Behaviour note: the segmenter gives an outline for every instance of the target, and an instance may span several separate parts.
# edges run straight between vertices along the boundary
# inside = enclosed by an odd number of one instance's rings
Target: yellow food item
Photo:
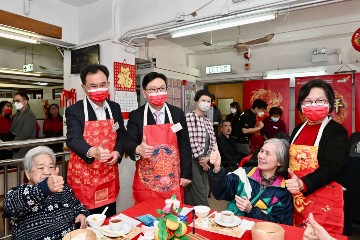
[[[159,229],[157,229],[154,235],[154,240],[160,240],[158,235],[159,231]]]
[[[96,217],[95,217],[91,220],[94,221],[98,221]]]
[[[185,223],[181,222],[180,225],[181,223],[182,230],[181,234],[177,234],[175,231],[175,235],[178,237],[185,235],[187,231],[187,225]]]
[[[178,228],[179,224],[179,222],[174,222],[168,219],[166,221],[166,227],[171,230],[176,230]]]

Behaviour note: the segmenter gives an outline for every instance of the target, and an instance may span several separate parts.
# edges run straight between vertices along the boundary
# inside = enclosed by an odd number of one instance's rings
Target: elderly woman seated
[[[68,232],[74,230],[77,222],[81,228],[86,228],[86,217],[88,213],[87,209],[76,199],[71,189],[65,184],[62,176],[58,176],[59,170],[56,166],[56,161],[54,153],[50,148],[43,146],[32,148],[26,155],[23,162],[26,177],[30,180],[28,184],[23,184],[10,190],[6,195],[4,202],[4,215],[11,218],[12,232],[12,239],[18,240],[27,239],[42,239],[40,240],[61,239]]]
[[[215,198],[219,200],[225,200],[230,201],[226,209],[232,211],[237,215],[247,216],[247,217],[285,224],[292,225],[293,221],[292,212],[293,206],[291,193],[285,188],[285,180],[283,176],[287,172],[288,164],[288,152],[289,144],[283,139],[273,139],[266,140],[258,155],[258,167],[244,168],[240,168],[233,172],[226,174],[225,169],[221,165],[221,157],[217,150],[212,153],[210,157],[210,162],[214,165],[214,169],[208,173],[210,187]]]

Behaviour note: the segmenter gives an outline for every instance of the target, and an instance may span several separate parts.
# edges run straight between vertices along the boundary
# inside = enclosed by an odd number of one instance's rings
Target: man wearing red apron
[[[67,129],[67,145],[71,151],[69,166],[68,167],[67,180],[75,195],[89,210],[90,214],[99,213],[107,206],[110,207],[106,213],[108,217],[116,214],[116,201],[119,191],[119,181],[118,164],[121,160],[123,152],[126,133],[120,107],[117,103],[107,100],[109,81],[108,83],[109,72],[107,68],[102,65],[95,64],[84,67],[81,71],[80,75],[82,82],[82,86],[87,95],[85,99],[67,108],[65,113]]]
[[[144,76],[142,85],[144,98],[148,99],[147,103],[136,110],[132,111],[129,116],[129,120],[127,126],[128,139],[125,146],[125,150],[129,155],[131,159],[136,160],[136,170],[133,185],[133,194],[134,202],[138,203],[154,197],[158,198],[167,199],[175,194],[178,200],[182,200],[182,192],[184,187],[191,183],[192,176],[191,161],[191,149],[185,116],[183,112],[180,108],[164,103],[167,99],[167,93],[166,76],[157,72],[152,72]]]

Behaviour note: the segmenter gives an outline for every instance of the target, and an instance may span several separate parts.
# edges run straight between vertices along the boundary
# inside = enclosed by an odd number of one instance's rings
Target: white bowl
[[[209,213],[210,212],[210,208],[207,206],[199,205],[194,207],[195,213],[196,216],[201,218],[205,218]]]
[[[72,231],[66,234],[62,239],[63,240],[69,240],[73,239],[78,236],[76,235],[83,234],[85,231],[86,233],[86,239],[92,240],[96,240],[96,235],[92,230],[88,229],[78,229],[73,231]]]
[[[89,215],[86,219],[87,223],[92,227],[100,227],[104,222],[106,218],[106,215],[100,214],[91,214],[93,215]]]

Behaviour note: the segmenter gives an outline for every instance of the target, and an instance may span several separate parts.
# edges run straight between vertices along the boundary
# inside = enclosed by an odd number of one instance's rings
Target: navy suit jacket
[[[180,123],[183,129],[177,132],[177,138],[180,156],[180,177],[187,179],[192,180],[192,154],[186,120],[184,112],[179,108],[169,104],[167,104],[169,108],[174,124]],[[125,151],[130,157],[133,161],[135,158],[135,150],[137,146],[141,144],[143,135],[144,117],[145,104],[136,110],[132,111],[129,116],[127,127],[127,139],[125,147]],[[149,108],[147,119],[149,125],[155,125],[156,123],[155,119]],[[165,110],[165,123],[169,123],[168,113]]]
[[[83,136],[85,121],[83,102],[83,100],[77,102],[73,105],[65,109],[65,113],[67,129],[67,138],[66,142],[68,147],[85,161],[89,164],[93,163],[94,158],[88,158],[86,155],[89,149],[97,146],[92,146],[88,144],[85,140]],[[119,128],[117,131],[117,135],[116,144],[114,150],[120,153],[119,163],[120,162],[124,152],[124,145],[126,138],[126,130],[124,126],[124,122],[122,117],[120,105],[117,103],[112,101],[106,100],[108,103],[112,112],[114,124],[118,122]],[[88,113],[89,121],[96,121],[97,119],[96,115],[92,107],[87,100]],[[110,117],[108,111],[106,109],[106,115],[108,120]]]

